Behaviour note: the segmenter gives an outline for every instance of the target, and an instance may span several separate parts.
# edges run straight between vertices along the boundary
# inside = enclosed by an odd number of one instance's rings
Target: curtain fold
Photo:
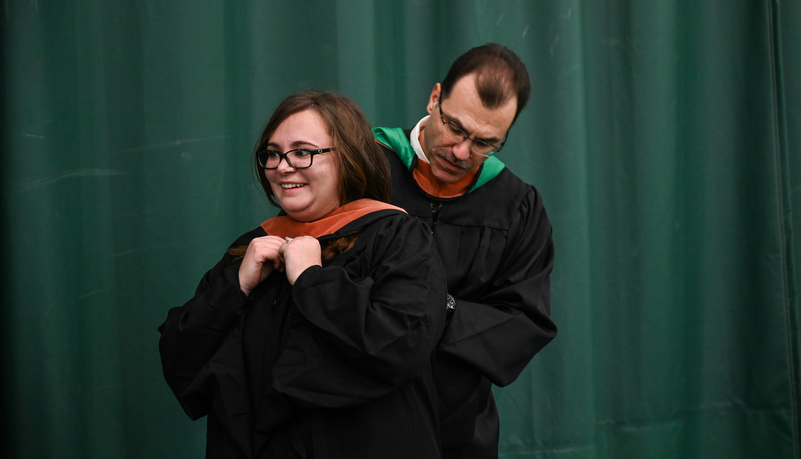
[[[202,457],[206,423],[185,417],[161,376],[156,330],[170,307],[181,305],[232,240],[276,213],[257,186],[249,160],[257,137],[277,103],[291,92],[310,88],[341,91],[358,101],[373,125],[411,127],[423,116],[430,91],[458,55],[470,47],[494,40],[516,51],[530,69],[533,96],[511,131],[500,160],[542,192],[557,245],[551,308],[560,332],[510,387],[494,390],[501,414],[501,458],[791,458],[801,456],[801,354],[798,261],[801,255],[801,64],[801,1],[665,2],[549,0],[286,2],[68,1],[7,0],[2,11],[3,107],[0,158],[2,288],[0,292],[0,406],[3,416],[0,451],[3,457]]]
[[[786,365],[790,383],[791,431],[795,440],[794,449],[796,456],[801,456],[801,413],[798,408],[801,400],[801,338],[799,323],[801,311],[798,294],[799,277],[797,264],[801,258],[801,240],[797,239],[801,227],[800,188],[801,158],[801,134],[798,129],[801,124],[801,112],[798,108],[801,101],[801,76],[792,62],[792,57],[801,52],[801,31],[798,26],[798,19],[801,15],[801,2],[786,2],[772,1],[770,5],[772,13],[773,74],[775,85],[776,126],[778,167],[777,174],[781,183],[780,220],[780,230],[783,237],[784,291],[785,323],[788,353]]]

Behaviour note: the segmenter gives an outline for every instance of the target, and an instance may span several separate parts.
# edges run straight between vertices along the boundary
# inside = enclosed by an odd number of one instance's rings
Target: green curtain
[[[801,1],[474,0],[470,1],[153,1],[6,0],[1,10],[3,97],[0,161],[2,287],[0,291],[2,458],[185,458],[203,456],[205,422],[187,419],[161,377],[156,330],[170,307],[181,305],[234,238],[275,214],[253,179],[249,159],[255,139],[278,101],[293,91],[310,88],[339,90],[357,100],[374,125],[411,127],[423,114],[429,93],[455,57],[470,47],[495,40],[517,52],[530,69],[533,98],[511,132],[501,160],[542,192],[553,225],[556,248],[552,309],[559,333],[511,386],[495,390],[501,414],[501,456],[507,458],[793,458],[801,456],[798,266],[801,250]]]

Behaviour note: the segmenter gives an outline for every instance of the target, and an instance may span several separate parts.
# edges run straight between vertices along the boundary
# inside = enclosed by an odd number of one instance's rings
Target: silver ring
[[[293,240],[293,238],[287,237],[285,237],[285,242],[288,243]]]

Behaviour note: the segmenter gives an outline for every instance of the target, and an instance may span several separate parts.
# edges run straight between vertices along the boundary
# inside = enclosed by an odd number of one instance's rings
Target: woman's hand
[[[311,266],[322,266],[321,257],[321,247],[317,239],[309,236],[302,236],[290,240],[281,246],[278,253],[283,261],[287,278],[290,284],[294,285],[295,281],[304,270]]]
[[[285,244],[285,239],[275,236],[263,236],[265,237],[254,238],[249,244],[239,269],[239,282],[241,290],[247,295],[260,283],[270,275],[276,269],[281,270],[285,267],[278,250]]]

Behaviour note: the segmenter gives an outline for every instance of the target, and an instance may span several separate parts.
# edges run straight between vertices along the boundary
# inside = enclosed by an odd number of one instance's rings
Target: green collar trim
[[[402,128],[392,128],[376,127],[372,129],[376,141],[395,152],[407,169],[411,170],[416,154],[408,138]],[[505,164],[496,157],[491,155],[483,164],[476,182],[469,192],[471,192],[482,186],[495,177],[505,168]]]

